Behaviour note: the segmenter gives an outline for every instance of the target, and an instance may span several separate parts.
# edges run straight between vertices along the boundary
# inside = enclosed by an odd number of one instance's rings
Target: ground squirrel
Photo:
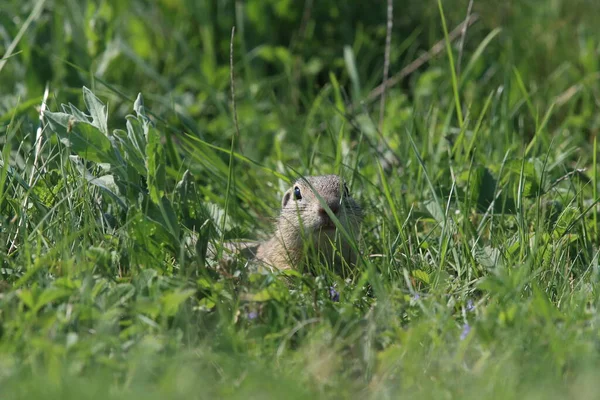
[[[282,198],[282,208],[275,227],[275,232],[271,238],[259,244],[256,250],[255,261],[279,269],[287,269],[296,267],[302,260],[307,251],[311,251],[311,247],[327,262],[342,258],[348,263],[353,265],[356,261],[356,255],[343,232],[337,228],[326,208],[335,216],[348,235],[357,240],[363,216],[362,210],[358,203],[351,197],[347,186],[338,175],[326,175],[324,176],[311,176],[298,179]],[[319,194],[321,199],[314,194]]]

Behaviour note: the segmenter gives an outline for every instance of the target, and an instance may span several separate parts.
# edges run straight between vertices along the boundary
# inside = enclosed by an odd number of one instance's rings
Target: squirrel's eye
[[[348,188],[346,184],[344,182],[344,195],[346,196],[350,196],[350,193]]]
[[[294,190],[294,198],[297,200],[303,199],[302,198],[301,192],[299,187],[295,187]]]

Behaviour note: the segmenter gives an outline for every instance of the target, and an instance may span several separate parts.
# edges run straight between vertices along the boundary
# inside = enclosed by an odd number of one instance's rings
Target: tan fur
[[[345,184],[339,176],[334,175],[307,177],[297,180],[294,184],[283,196],[281,212],[276,224],[273,236],[258,247],[255,260],[263,264],[279,269],[295,268],[303,259],[308,248],[312,247],[321,258],[330,263],[334,258],[339,262],[339,257],[334,257],[337,249],[345,261],[349,264],[354,264],[356,260],[356,254],[343,234],[336,226],[326,210],[327,206],[351,238],[358,239],[360,227],[363,217],[361,208],[348,192]],[[301,198],[296,200],[294,195],[297,188],[300,192]],[[322,199],[322,203],[315,194],[317,192]]]

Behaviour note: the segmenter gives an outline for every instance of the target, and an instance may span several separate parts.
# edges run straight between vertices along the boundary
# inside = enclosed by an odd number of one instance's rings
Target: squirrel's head
[[[336,233],[336,221],[350,234],[357,234],[363,218],[362,210],[356,201],[351,195],[346,183],[337,175],[304,177],[297,180],[282,198],[282,208],[280,224],[285,224],[287,229],[295,229],[305,234],[316,235],[326,234],[331,237]]]

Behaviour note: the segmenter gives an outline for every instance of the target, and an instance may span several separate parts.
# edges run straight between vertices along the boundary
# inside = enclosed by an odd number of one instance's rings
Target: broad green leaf
[[[31,309],[34,309],[35,305],[35,300],[32,291],[32,289],[22,289],[21,291],[17,292],[17,294],[20,299],[25,305]]]
[[[568,233],[570,229],[572,229],[575,222],[581,214],[576,207],[568,206],[563,210],[558,219],[555,225],[555,230],[554,234],[559,237]]]
[[[149,203],[146,212],[147,217],[153,221],[159,224],[162,229],[164,234],[167,234],[170,239],[170,242],[174,245],[178,245],[179,241],[180,226],[179,225],[177,216],[170,201],[166,197],[162,197],[157,204]]]
[[[134,284],[137,290],[142,291],[147,289],[153,286],[153,282],[158,276],[157,270],[151,269],[145,269],[135,276],[134,280]]]
[[[127,136],[131,144],[142,158],[145,158],[145,152],[147,144],[146,138],[147,132],[147,124],[143,121],[143,117],[135,117],[131,115],[126,116],[127,122],[126,121],[127,130]]]
[[[147,136],[146,158],[147,172],[147,184],[151,200],[156,204],[159,204],[160,200],[163,196],[165,192],[165,182],[166,178],[165,167],[165,159],[164,148],[160,142],[160,136],[157,130],[152,127],[148,127]]]
[[[143,97],[141,93],[138,93],[138,95],[134,103],[134,112],[137,114],[138,118],[141,117],[147,118],[144,105]]]
[[[533,310],[535,310],[536,314],[546,319],[549,323],[553,324],[561,317],[561,313],[556,307],[550,300],[547,294],[536,284],[532,284],[533,298]]]
[[[98,177],[93,176],[85,167],[78,156],[70,156],[69,159],[74,163],[77,170],[83,175],[87,182],[98,187],[112,198],[123,208],[127,208],[124,198],[121,196],[119,188],[115,181],[114,176],[109,174]]]
[[[469,189],[470,187],[470,204],[475,207],[480,212],[485,212],[488,208],[495,198],[497,182],[491,173],[488,168],[479,166],[467,171],[463,175],[465,178],[470,176]]]
[[[83,87],[83,93],[84,101],[89,112],[92,118],[92,124],[100,130],[104,135],[108,136],[107,119],[107,111],[106,107],[87,87]]]
[[[88,161],[100,163],[108,163],[117,167],[120,163],[112,144],[108,137],[103,134],[99,129],[89,123],[76,121],[73,116],[63,113],[46,112],[45,116],[51,121],[52,128],[58,135],[61,142],[72,150],[76,154]]]
[[[161,302],[163,307],[163,313],[168,316],[172,316],[176,314],[181,304],[187,300],[190,297],[195,294],[196,291],[192,289],[185,289],[187,290],[176,291],[165,295],[161,298]]]
[[[118,143],[124,159],[140,176],[146,176],[147,172],[144,159],[145,157],[143,152],[138,149],[135,143],[131,140],[131,136],[129,133],[122,130],[113,130],[113,136]],[[129,131],[130,126],[128,121],[127,126]],[[145,143],[144,145],[144,151],[145,149]]]
[[[422,270],[418,269],[412,271],[412,275],[416,278],[427,284],[431,283],[430,282],[430,277],[428,273]]]
[[[281,301],[288,297],[288,293],[286,288],[281,285],[271,285],[255,293],[247,293],[243,295],[243,298],[248,301],[261,302],[265,302],[270,300],[274,300]]]
[[[208,311],[212,310],[215,306],[216,305],[214,301],[208,298],[202,298],[198,303],[197,308],[203,311]]]
[[[156,299],[150,298],[145,298],[141,299],[137,299],[135,306],[136,311],[140,313],[144,314],[152,318],[156,318],[160,315],[161,311],[160,303],[155,300]]]
[[[134,297],[136,291],[133,285],[124,283],[126,284],[117,284],[107,295],[105,307],[108,308],[117,307],[126,304],[130,299]]]
[[[502,264],[502,260],[501,255],[499,249],[488,246],[481,247],[477,246],[472,249],[472,254],[476,261],[484,267],[490,269],[494,268]]]
[[[70,102],[69,105],[62,105],[62,108],[65,113],[70,114],[74,117],[75,117],[76,121],[90,123],[90,119],[88,115],[87,115],[72,104]]]
[[[34,309],[36,312],[48,304],[57,300],[67,298],[71,296],[74,291],[69,289],[63,288],[48,288],[43,290],[37,299]]]

